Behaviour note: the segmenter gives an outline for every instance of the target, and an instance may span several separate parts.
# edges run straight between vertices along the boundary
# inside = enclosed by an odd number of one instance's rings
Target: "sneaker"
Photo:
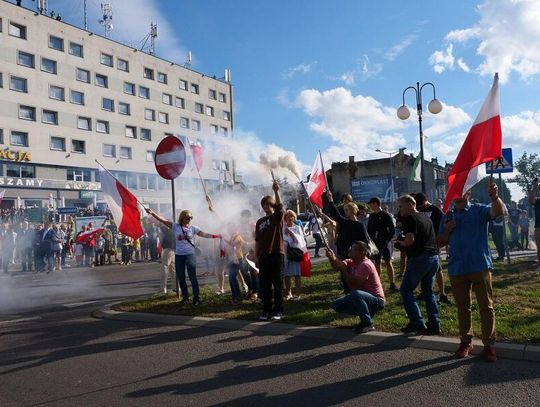
[[[271,319],[274,320],[280,320],[284,317],[283,316],[281,313],[277,313],[273,315],[272,315]]]
[[[200,299],[194,299],[193,302],[193,306],[200,306],[201,304],[201,303]]]
[[[223,289],[215,291],[215,294],[220,295],[224,294],[224,290]]]
[[[405,334],[415,333],[418,334],[424,334],[427,332],[427,328],[423,325],[419,325],[411,322],[406,326],[402,328],[401,327],[401,332]]]
[[[440,294],[439,297],[439,301],[440,303],[444,303],[450,305],[452,305],[452,303],[449,298],[448,295],[444,294]]]
[[[181,299],[180,304],[188,304],[189,302],[189,298],[182,298],[182,301]]]
[[[441,335],[442,331],[441,330],[440,325],[432,326],[428,323],[427,325],[426,334],[429,335]]]
[[[472,343],[464,343],[462,342],[457,350],[454,355],[456,359],[460,359],[468,357],[470,352],[472,351],[473,347]]]
[[[391,283],[390,287],[390,291],[396,293],[394,292],[398,292],[400,291],[398,287],[397,287],[395,283]]]
[[[265,313],[261,315],[258,319],[261,321],[269,321],[270,319],[270,315]]]
[[[495,348],[492,346],[486,345],[486,347],[485,345],[481,354],[485,361],[488,362],[492,363],[497,361],[497,357],[496,355]]]
[[[362,323],[360,324],[354,328],[354,333],[359,334],[367,333],[368,332],[376,330],[372,324],[367,325]]]

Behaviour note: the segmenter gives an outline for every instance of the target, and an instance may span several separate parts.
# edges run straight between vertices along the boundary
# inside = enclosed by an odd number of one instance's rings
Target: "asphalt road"
[[[129,267],[115,266],[92,269],[81,269],[47,275],[30,274],[14,277],[0,276],[0,406],[39,405],[64,406],[176,405],[180,403],[188,405],[258,406],[291,404],[318,405],[383,405],[418,406],[477,405],[540,406],[540,363],[500,360],[495,364],[487,364],[477,358],[455,361],[448,353],[399,347],[391,343],[371,345],[294,336],[274,335],[200,327],[174,326],[95,319],[90,316],[91,311],[111,302],[154,292],[158,289],[158,264],[136,264]]]

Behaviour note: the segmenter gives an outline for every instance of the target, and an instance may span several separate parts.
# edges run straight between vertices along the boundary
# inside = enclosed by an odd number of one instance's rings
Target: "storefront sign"
[[[100,183],[96,182],[71,181],[53,180],[33,178],[21,178],[4,176],[0,178],[0,187],[4,187],[25,188],[25,189],[32,188],[46,189],[65,190],[75,190],[98,191],[101,189]]]
[[[18,151],[12,151],[8,149],[4,149],[6,150],[0,150],[0,159],[4,159],[12,161],[19,161],[17,162],[26,161],[31,161],[31,157],[30,152]]]
[[[79,193],[79,198],[82,199],[94,199],[95,195],[95,192],[86,190],[80,190]]]
[[[379,197],[382,202],[389,202],[391,194],[391,179],[387,176],[370,176],[351,180],[351,194],[354,200],[360,202],[366,202],[373,197]]]

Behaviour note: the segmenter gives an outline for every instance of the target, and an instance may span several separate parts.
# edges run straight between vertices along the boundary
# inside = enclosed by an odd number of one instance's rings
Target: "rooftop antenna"
[[[111,37],[111,32],[114,28],[112,22],[112,5],[109,3],[102,4],[101,5],[102,14],[103,18],[99,20],[99,23],[104,26],[105,31],[105,35],[106,39]]]
[[[155,55],[155,44],[158,33],[157,28],[157,24],[150,23],[150,29],[151,27],[150,33],[143,38],[142,43],[140,50],[145,51],[147,47],[146,45],[148,41],[149,40],[150,40],[150,44],[148,48],[148,53],[151,55]]]
[[[231,81],[231,70],[229,69],[225,69],[224,76],[224,80],[226,83],[230,83]]]
[[[192,52],[190,51],[188,51],[188,53],[186,57],[186,61],[185,62],[184,67],[189,69],[190,67],[191,69],[192,57]]]
[[[39,14],[46,14],[47,12],[47,0],[37,0],[37,10]]]

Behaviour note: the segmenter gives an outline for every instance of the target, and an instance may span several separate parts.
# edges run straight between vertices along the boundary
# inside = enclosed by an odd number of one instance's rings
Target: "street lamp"
[[[422,193],[426,193],[425,175],[424,168],[424,143],[422,125],[422,90],[426,85],[430,85],[433,89],[433,99],[428,105],[428,110],[433,114],[439,114],[442,110],[442,105],[440,101],[436,99],[435,86],[430,82],[424,83],[421,87],[419,82],[417,82],[416,87],[410,86],[403,91],[402,100],[402,105],[397,110],[397,115],[399,119],[404,120],[408,119],[410,116],[410,111],[405,104],[405,93],[410,89],[415,90],[419,126],[420,146],[420,155],[421,179]]]
[[[390,169],[391,186],[390,184],[391,192],[391,200],[390,200],[392,208],[393,210],[394,204],[394,195],[395,197],[394,190],[393,167],[392,162],[392,156],[399,153],[399,152],[404,150],[407,148],[404,148],[394,152],[388,152],[377,149],[374,151],[381,153],[389,155]]]

